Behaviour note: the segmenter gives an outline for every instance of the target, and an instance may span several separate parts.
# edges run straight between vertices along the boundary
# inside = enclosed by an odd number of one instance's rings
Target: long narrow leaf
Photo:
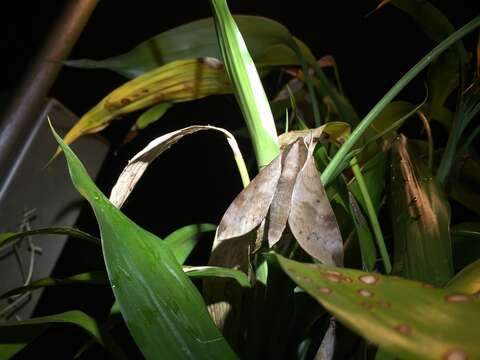
[[[42,228],[19,232],[0,233],[0,246],[4,246],[13,241],[24,237],[36,235],[65,235],[73,237],[97,244],[100,244],[100,239],[97,238],[89,234],[75,228],[67,227],[49,227],[45,228]]]
[[[104,258],[112,288],[128,327],[137,344],[147,359],[158,359],[166,356],[171,359],[181,359],[195,357],[199,359],[231,359],[236,357],[210,318],[202,298],[195,287],[182,270],[180,265],[167,245],[162,243],[160,239],[136,225],[111,204],[90,179],[85,169],[76,156],[54,131],[55,137],[66,156],[72,181],[76,188],[90,203],[93,208],[101,230]]]

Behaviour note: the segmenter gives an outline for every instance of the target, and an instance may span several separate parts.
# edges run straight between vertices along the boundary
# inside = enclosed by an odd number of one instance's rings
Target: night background
[[[434,46],[407,14],[389,5],[367,17],[379,2],[374,0],[299,1],[291,2],[251,1],[228,1],[232,14],[248,14],[269,17],[286,26],[291,33],[306,43],[318,58],[330,54],[336,59],[345,93],[361,118],[401,76]],[[158,158],[148,170],[122,209],[137,224],[162,237],[184,225],[202,222],[218,223],[224,211],[242,187],[230,150],[223,137],[214,133],[206,132],[185,138]],[[209,1],[123,1],[101,0],[71,54],[72,59],[87,58],[100,59],[124,53],[146,39],[184,23],[211,16]],[[122,146],[122,141],[140,112],[116,121],[102,133],[111,143],[111,149],[96,182],[104,193],[108,194],[127,161],[155,137],[180,128],[195,124],[210,124],[234,130],[244,126],[241,114],[233,96],[213,96],[201,100],[180,104],[169,110],[161,120],[150,126],[130,143]],[[2,99],[6,99],[22,75],[64,3],[59,1],[11,2],[2,13],[0,50],[4,72],[0,85]],[[63,68],[50,93],[71,111],[80,116],[127,79],[106,70],[88,70]],[[107,316],[112,300],[111,291],[102,287],[81,287],[47,288],[34,315],[38,316],[77,308],[100,318]],[[17,358],[38,358],[40,351],[48,351],[49,359],[70,358],[87,337],[82,331],[71,327],[48,330],[57,333],[57,337],[41,336],[30,350]],[[103,268],[103,260],[97,247],[70,239],[53,273],[57,277]],[[472,0],[431,0],[450,20],[457,29],[480,13],[480,2]],[[424,79],[420,76],[398,98],[416,103],[422,102],[425,93]],[[93,234],[99,234],[96,222],[89,207],[84,206],[76,227]],[[211,244],[208,240],[199,245],[190,258],[190,264],[205,264],[208,260],[208,249]],[[269,76],[266,83],[268,96],[272,97],[279,88],[278,76]],[[251,143],[243,138],[237,138],[245,157],[251,159]],[[93,346],[85,358],[109,356],[98,346]],[[464,39],[467,50],[475,47],[478,33],[474,32]],[[131,342],[126,329],[117,328],[118,335]],[[130,356],[142,357],[133,350]]]

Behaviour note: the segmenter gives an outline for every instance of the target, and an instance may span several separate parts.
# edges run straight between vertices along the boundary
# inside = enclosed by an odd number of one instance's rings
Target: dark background
[[[262,15],[279,21],[309,46],[318,58],[329,53],[336,58],[345,91],[360,116],[364,115],[401,76],[434,46],[407,15],[392,6],[388,6],[366,18],[379,2],[374,0],[297,1],[293,2],[271,1],[236,1],[229,1],[232,13]],[[202,133],[185,139],[161,156],[147,172],[122,210],[140,225],[162,237],[181,226],[198,222],[218,222],[225,209],[242,187],[229,149],[222,137],[215,134]],[[101,0],[72,53],[70,58],[103,58],[126,52],[142,41],[161,32],[190,21],[211,16],[209,1],[127,1]],[[232,130],[242,126],[242,119],[233,97],[217,96],[176,106],[163,118],[126,146],[120,147],[121,142],[136,116],[131,116],[115,123],[103,133],[112,142],[112,149],[97,180],[100,187],[107,194],[129,158],[156,136],[192,124],[209,124],[222,126]],[[0,83],[2,96],[6,95],[15,87],[65,2],[51,1],[18,1],[5,7],[2,14],[0,52],[5,72]],[[109,92],[126,80],[120,76],[103,70],[85,70],[64,68],[50,93],[79,116],[87,111]],[[70,287],[66,289],[49,289],[41,301],[36,315],[50,314],[77,308],[98,317],[105,317],[112,300],[109,290]],[[98,249],[70,240],[56,268],[55,275],[59,277],[102,268],[102,259]],[[431,0],[458,29],[479,13],[480,3],[473,0]],[[81,330],[61,328],[53,345],[46,349],[38,340],[34,351],[48,351],[50,359],[71,355],[71,345],[82,344]],[[421,76],[401,94],[400,98],[419,103],[425,94]],[[86,206],[76,226],[95,235],[98,231],[90,210]],[[191,264],[205,264],[207,242],[191,258]],[[475,48],[476,34],[465,38],[467,49]],[[243,141],[241,145],[247,157],[250,151],[250,143]],[[88,357],[105,356],[101,349],[95,349]],[[119,333],[129,342],[127,333],[120,328]]]

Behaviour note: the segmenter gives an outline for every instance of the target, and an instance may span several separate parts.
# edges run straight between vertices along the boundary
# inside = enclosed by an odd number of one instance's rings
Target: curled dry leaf
[[[291,144],[299,138],[305,138],[305,143],[309,143],[312,138],[314,143],[316,143],[322,138],[328,140],[337,145],[341,145],[350,134],[350,125],[345,122],[339,122],[335,121],[333,122],[329,122],[324,125],[314,129],[292,131],[284,133],[279,136],[279,143],[282,150],[286,149]]]
[[[218,131],[225,135],[234,155],[238,165],[245,168],[242,155],[234,136],[225,129],[207,125],[195,125],[174,131],[159,137],[152,141],[141,151],[134,156],[122,172],[113,188],[109,199],[116,207],[120,208],[126,200],[145,171],[151,162],[157,158],[161,154],[186,135],[190,135],[199,131],[208,130],[213,130]]]

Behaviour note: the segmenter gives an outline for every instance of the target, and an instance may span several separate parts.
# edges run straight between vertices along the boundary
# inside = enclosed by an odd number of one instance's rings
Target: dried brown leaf
[[[232,134],[225,129],[207,125],[195,125],[174,131],[159,137],[150,142],[147,146],[133,157],[122,172],[112,190],[110,196],[110,200],[115,206],[120,208],[126,200],[149,165],[153,161],[161,154],[185,136],[204,130],[213,130],[218,131],[225,135],[235,157],[242,157],[236,141]]]

